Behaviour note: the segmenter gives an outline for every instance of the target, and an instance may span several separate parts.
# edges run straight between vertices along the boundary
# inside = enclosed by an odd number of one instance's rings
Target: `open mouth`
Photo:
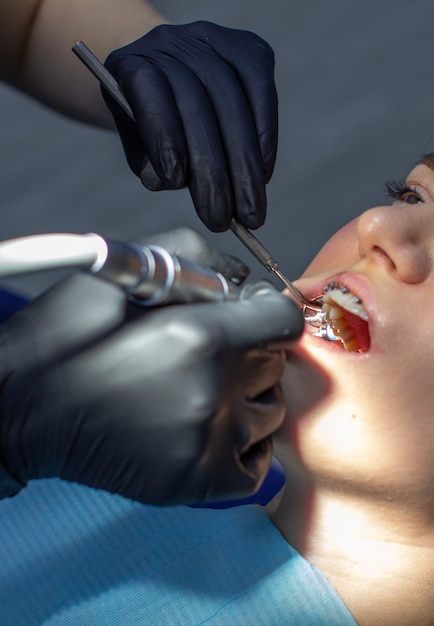
[[[322,304],[322,310],[325,315],[326,321],[332,330],[337,339],[342,343],[343,348],[347,351],[363,353],[369,351],[370,340],[368,320],[368,316],[363,304],[359,297],[352,293],[349,288],[336,282],[328,283],[323,289]]]

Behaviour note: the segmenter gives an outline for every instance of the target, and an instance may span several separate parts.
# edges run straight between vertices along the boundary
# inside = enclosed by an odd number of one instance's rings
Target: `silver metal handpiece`
[[[179,303],[204,302],[217,302],[229,300],[238,300],[240,296],[240,289],[228,281],[219,273],[173,254],[163,247],[155,245],[144,246],[107,239],[105,239],[107,249],[105,261],[99,269],[93,272],[98,276],[121,287],[133,301],[142,306],[148,307]]]

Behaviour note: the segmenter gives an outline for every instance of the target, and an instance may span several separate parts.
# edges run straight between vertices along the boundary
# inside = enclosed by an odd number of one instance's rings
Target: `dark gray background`
[[[295,278],[330,234],[365,208],[385,202],[384,180],[404,176],[420,154],[434,149],[434,3],[430,0],[250,0],[222,0],[218,2],[163,0],[153,3],[174,23],[205,19],[236,28],[251,29],[266,39],[276,51],[276,81],[280,100],[280,141],[276,170],[268,187],[269,209],[267,224],[257,233],[274,254],[289,277]],[[210,234],[196,217],[187,191],[149,193],[127,167],[118,137],[62,118],[5,86],[0,88],[1,149],[0,190],[0,238],[5,239],[30,233],[61,231],[82,232],[92,231],[124,240],[188,224],[207,236],[214,245],[248,260],[257,276],[266,274],[230,233]],[[6,282],[30,294],[36,294],[64,274],[53,272]]]

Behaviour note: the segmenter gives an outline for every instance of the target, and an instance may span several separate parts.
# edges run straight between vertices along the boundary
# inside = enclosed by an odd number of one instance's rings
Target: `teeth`
[[[368,317],[362,302],[358,297],[351,293],[351,292],[346,286],[338,287],[334,282],[324,288],[325,294],[323,298],[323,304],[330,305],[331,311],[333,308],[333,304],[336,303],[341,307],[350,312],[356,315],[365,321],[368,321]]]
[[[327,322],[335,335],[342,343],[346,351],[358,351],[360,347],[355,339],[355,333],[348,325],[344,315],[344,309],[366,321],[368,320],[368,316],[360,299],[351,292],[347,286],[339,286],[338,283],[333,282],[324,287],[324,292],[322,309],[326,316]]]

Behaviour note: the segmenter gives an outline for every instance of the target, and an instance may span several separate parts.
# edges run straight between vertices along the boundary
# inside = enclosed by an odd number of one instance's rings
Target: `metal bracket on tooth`
[[[313,336],[319,337],[330,341],[335,341],[339,340],[339,336],[338,338],[334,333],[332,329],[328,324],[324,324],[318,328],[318,330],[313,333]]]

